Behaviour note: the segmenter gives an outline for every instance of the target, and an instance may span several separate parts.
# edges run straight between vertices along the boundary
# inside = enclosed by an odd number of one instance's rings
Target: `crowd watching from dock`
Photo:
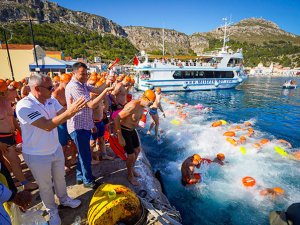
[[[51,77],[47,74],[34,72],[20,82],[0,79],[0,103],[1,107],[0,118],[0,146],[1,174],[5,176],[5,182],[0,178],[1,195],[3,198],[3,202],[10,201],[21,207],[25,210],[30,205],[31,199],[30,191],[38,189],[42,201],[49,215],[49,224],[54,225],[62,224],[58,211],[58,206],[53,198],[56,193],[61,205],[76,209],[81,204],[80,200],[70,198],[67,192],[65,174],[76,164],[76,180],[78,185],[82,184],[84,188],[96,189],[100,185],[92,171],[92,163],[98,163],[102,160],[114,160],[115,156],[108,155],[104,135],[105,131],[110,135],[118,135],[120,144],[127,149],[128,156],[127,160],[128,180],[134,185],[139,184],[135,179],[138,175],[134,168],[134,164],[138,156],[140,143],[138,137],[134,136],[134,142],[121,132],[120,123],[127,125],[132,130],[142,115],[143,109],[153,103],[155,99],[154,91],[152,97],[145,94],[142,99],[130,102],[132,97],[129,93],[134,83],[134,79],[124,74],[118,75],[112,72],[93,73],[89,74],[84,63],[79,62],[74,64],[72,74],[64,74]],[[23,173],[19,154],[23,155],[23,159],[33,176],[29,181]],[[121,114],[114,120],[117,121],[116,129],[110,115],[116,111]],[[6,218],[8,225],[10,220],[4,209],[0,207],[0,215]],[[25,190],[18,193],[17,187]],[[134,115],[127,119],[127,115]],[[133,108],[129,113],[128,108]],[[10,175],[11,171],[14,179]]]

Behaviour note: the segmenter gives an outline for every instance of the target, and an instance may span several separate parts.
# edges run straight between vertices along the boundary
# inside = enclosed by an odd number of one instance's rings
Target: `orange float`
[[[222,125],[222,121],[218,120],[220,121],[217,121],[213,122],[211,126],[213,127],[217,127]]]
[[[246,142],[246,137],[244,136],[240,136],[239,141],[242,145],[243,144]]]
[[[261,144],[259,143],[254,143],[253,146],[258,149],[262,148],[261,147]]]
[[[238,143],[235,139],[231,138],[226,138],[226,142],[227,141],[233,145],[236,146]]]
[[[253,178],[249,176],[245,176],[247,177],[242,178],[242,182],[245,187],[251,187],[255,186],[256,182],[257,181]]]
[[[285,192],[282,188],[278,187],[274,187],[273,189],[276,194],[280,195],[284,195],[285,193]]]
[[[223,136],[232,137],[236,136],[235,132],[232,131],[228,131],[224,133]]]
[[[241,130],[241,128],[238,124],[237,126],[235,126],[229,129],[229,131],[237,131]]]
[[[269,140],[267,139],[261,139],[260,142],[261,146],[262,145],[269,143]]]

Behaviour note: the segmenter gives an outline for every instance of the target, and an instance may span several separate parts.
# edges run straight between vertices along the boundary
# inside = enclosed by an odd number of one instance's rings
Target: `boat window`
[[[214,78],[214,72],[212,71],[205,71],[205,78]]]
[[[182,79],[182,76],[181,71],[175,71],[175,73],[173,75],[174,79]]]
[[[141,80],[149,80],[150,78],[150,72],[148,71],[141,71],[140,74],[141,74],[140,77]]]

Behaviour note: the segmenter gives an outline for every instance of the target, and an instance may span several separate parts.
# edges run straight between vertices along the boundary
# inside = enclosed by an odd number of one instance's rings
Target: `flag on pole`
[[[133,61],[134,65],[138,66],[139,62],[139,61],[136,55],[135,56]]]

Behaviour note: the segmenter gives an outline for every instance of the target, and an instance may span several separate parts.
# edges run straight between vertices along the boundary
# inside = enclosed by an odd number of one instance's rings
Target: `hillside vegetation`
[[[111,34],[100,34],[78,26],[59,23],[44,23],[40,24],[33,24],[33,28],[35,37],[35,42],[46,50],[50,50],[63,51],[65,56],[71,56],[72,58],[85,57],[92,61],[94,56],[100,56],[104,60],[115,60],[116,57],[119,57],[122,63],[126,63],[132,59],[137,52],[136,48],[131,44],[127,38],[123,37],[117,37]],[[31,31],[30,33],[29,23],[22,23],[9,23],[5,24],[5,27],[8,32],[7,33],[8,38],[12,33],[12,37],[9,41],[9,43],[20,44],[32,44]],[[0,40],[4,42],[3,28],[0,27]]]

